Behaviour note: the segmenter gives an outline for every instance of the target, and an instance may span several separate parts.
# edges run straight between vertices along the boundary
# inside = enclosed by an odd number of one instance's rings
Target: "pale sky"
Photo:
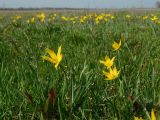
[[[0,8],[17,8],[21,7],[28,8],[41,8],[45,7],[60,8],[94,8],[127,8],[138,7],[151,8],[155,7],[155,3],[159,0],[0,0]]]

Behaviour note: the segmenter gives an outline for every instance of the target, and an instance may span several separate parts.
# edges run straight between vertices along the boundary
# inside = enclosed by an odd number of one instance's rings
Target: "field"
[[[9,120],[51,120],[55,119],[68,120],[148,120],[160,120],[160,15],[159,11],[150,10],[152,11],[141,11],[137,12],[131,11],[106,11],[66,12],[15,12],[11,11],[6,13],[2,11],[0,13],[0,119]]]

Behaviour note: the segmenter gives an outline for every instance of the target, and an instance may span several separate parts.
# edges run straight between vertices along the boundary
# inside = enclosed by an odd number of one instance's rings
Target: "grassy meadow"
[[[39,12],[35,13],[29,12],[6,12],[1,11],[0,14],[0,119],[9,120],[76,120],[160,120],[160,15],[159,11],[139,11],[141,12],[125,11],[81,12]]]

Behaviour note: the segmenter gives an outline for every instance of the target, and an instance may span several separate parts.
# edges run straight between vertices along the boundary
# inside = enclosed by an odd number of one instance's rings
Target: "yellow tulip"
[[[151,120],[156,120],[155,111],[153,108],[151,111]]]
[[[112,70],[112,68],[109,69],[109,72],[107,72],[103,71],[103,73],[105,76],[106,77],[105,80],[113,80],[117,78],[120,72],[120,69],[118,72],[116,67],[115,66]]]
[[[30,21],[28,18],[26,21],[29,25]]]
[[[153,21],[159,20],[158,19],[158,17],[156,16],[154,16],[150,19]]]
[[[109,18],[113,19],[116,17],[112,16]]]
[[[143,16],[142,19],[144,20],[148,19],[148,16]]]
[[[62,16],[61,19],[65,21],[68,21],[68,18],[64,16]]]
[[[33,16],[30,21],[32,23],[36,22],[35,21],[35,18]]]
[[[145,120],[141,117],[134,117],[134,120]]]
[[[62,59],[63,55],[61,53],[61,45],[58,49],[57,55],[56,56],[55,52],[47,48],[46,51],[50,56],[51,57],[46,56],[42,56],[43,59],[48,61],[54,64],[55,64],[55,66],[56,70],[58,66]]]
[[[115,51],[119,50],[121,46],[121,39],[119,43],[118,43],[114,41],[112,45],[112,47],[114,50]]]
[[[104,61],[102,60],[98,61],[103,64],[108,68],[109,68],[113,65],[115,58],[114,56],[111,60],[108,56],[106,56]]]
[[[14,18],[18,20],[22,19],[22,16],[18,15]]]
[[[130,19],[132,17],[129,15],[124,16],[128,19]]]
[[[44,22],[45,20],[45,14],[43,13],[41,13],[37,15],[37,19],[38,18],[40,22]]]

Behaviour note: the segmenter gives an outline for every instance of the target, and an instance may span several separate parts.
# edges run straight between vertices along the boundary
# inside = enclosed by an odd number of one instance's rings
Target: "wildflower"
[[[134,117],[134,120],[145,120],[141,117]]]
[[[22,19],[22,16],[18,15],[14,17],[16,18],[14,19],[18,20]]]
[[[80,21],[82,23],[85,21],[81,18]]]
[[[68,21],[68,18],[64,16],[62,16],[61,19],[65,21]]]
[[[86,20],[87,18],[87,16],[83,16],[83,19]]]
[[[132,17],[129,15],[124,16],[128,19],[130,19]]]
[[[153,108],[151,111],[151,120],[156,120],[155,111]]]
[[[71,17],[70,20],[73,21],[76,19],[73,17]]]
[[[29,23],[34,23],[35,22],[35,18],[33,17],[31,18],[26,20],[26,21],[29,25]]]
[[[26,21],[29,25],[30,21],[28,18]]]
[[[112,49],[113,47],[114,51],[117,51],[121,46],[121,39],[119,43],[118,43],[114,41],[113,45],[112,43]]]
[[[158,19],[158,17],[156,16],[154,16],[150,19],[153,21],[157,21]]]
[[[104,22],[108,22],[108,19],[107,18],[103,19],[106,21]]]
[[[45,20],[45,14],[43,13],[41,13],[37,15],[37,19],[38,18],[40,22],[44,22]]]
[[[53,22],[55,19],[55,17],[52,17]]]
[[[106,77],[105,80],[113,80],[117,78],[120,72],[120,69],[118,72],[116,67],[115,66],[112,70],[112,68],[109,68],[109,72],[108,72],[103,71],[103,73],[105,76]]]
[[[36,22],[35,21],[35,18],[33,16],[30,21],[32,23]]]
[[[148,19],[148,16],[143,16],[142,19],[144,20]]]
[[[114,19],[115,17],[113,15],[109,18]]]
[[[99,24],[99,20],[94,21],[97,23],[95,24]]]
[[[61,45],[58,49],[57,55],[56,56],[55,52],[47,48],[46,51],[50,56],[51,57],[46,56],[42,56],[43,59],[48,61],[54,64],[55,64],[55,66],[56,70],[58,66],[61,61],[63,56],[62,57],[61,50]]]
[[[95,19],[102,20],[104,18],[102,17],[104,16],[100,15]]]
[[[100,60],[99,62],[103,64],[108,68],[109,68],[113,65],[115,58],[114,56],[111,60],[108,56],[106,56],[104,61]]]

